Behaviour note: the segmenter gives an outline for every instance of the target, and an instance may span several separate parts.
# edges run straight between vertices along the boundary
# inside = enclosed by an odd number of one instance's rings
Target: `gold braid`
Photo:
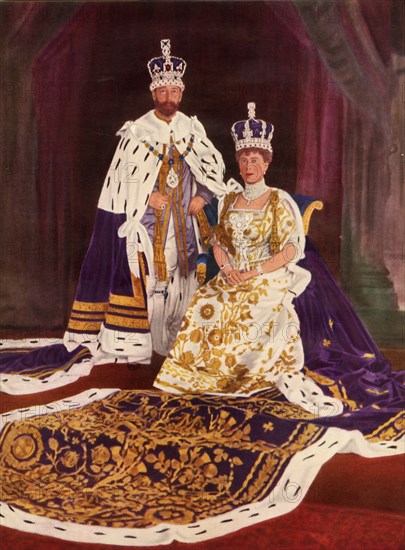
[[[232,234],[229,234],[226,232],[223,220],[230,206],[234,201],[236,197],[236,192],[232,192],[225,196],[224,203],[222,210],[220,214],[219,223],[213,227],[215,237],[218,243],[225,247],[234,257],[236,253],[232,240]]]
[[[278,230],[278,214],[279,198],[278,191],[273,190],[270,195],[270,200],[272,215],[272,223],[270,241],[270,250],[273,255],[280,251],[280,240]]]
[[[167,281],[167,273],[166,260],[164,252],[162,227],[161,223],[163,211],[155,208],[155,215],[156,219],[155,223],[153,248],[154,252],[154,259],[155,271],[159,280],[163,281]],[[164,145],[163,154],[165,157],[159,172],[159,192],[163,195],[165,194],[166,184],[169,168],[168,158],[166,158],[166,145]],[[164,221],[166,226],[169,213],[169,208],[167,208],[165,212],[165,217]]]
[[[179,254],[180,266],[182,266],[181,270],[186,277],[188,273],[188,252],[186,230],[186,222],[182,203],[183,197],[183,188],[182,184],[183,180],[183,162],[179,160],[180,155],[179,151],[174,147],[173,154],[174,163],[174,167],[175,173],[179,168],[178,204],[180,215],[182,229],[181,233],[178,237],[181,241],[179,249]]]

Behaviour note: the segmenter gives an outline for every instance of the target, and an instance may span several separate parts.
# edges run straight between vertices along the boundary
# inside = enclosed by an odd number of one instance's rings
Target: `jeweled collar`
[[[245,188],[242,192],[243,196],[247,202],[248,207],[252,201],[260,197],[266,193],[270,188],[266,184],[264,178],[255,184],[245,184]]]

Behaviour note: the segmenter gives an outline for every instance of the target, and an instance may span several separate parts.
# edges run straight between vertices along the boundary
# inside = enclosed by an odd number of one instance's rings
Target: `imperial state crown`
[[[151,59],[147,65],[152,81],[150,85],[150,90],[153,90],[162,86],[170,85],[180,87],[183,91],[185,87],[182,80],[186,67],[186,63],[182,58],[171,56],[171,48],[170,39],[162,39],[161,42],[162,56]]]

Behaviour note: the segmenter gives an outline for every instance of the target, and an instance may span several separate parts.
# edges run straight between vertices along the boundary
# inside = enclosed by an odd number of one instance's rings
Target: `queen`
[[[302,373],[304,358],[299,322],[292,300],[304,292],[312,275],[296,263],[304,257],[305,237],[302,219],[297,205],[288,193],[266,183],[265,176],[272,161],[273,152],[271,142],[274,129],[272,124],[255,118],[255,103],[248,103],[248,119],[234,123],[231,133],[235,143],[236,157],[244,184],[244,188],[232,179],[227,185],[235,191],[227,193],[219,205],[219,223],[214,229],[213,247],[215,260],[220,268],[218,275],[197,291],[186,313],[179,333],[154,383],[156,387],[172,393],[214,394],[247,396],[275,386],[292,402],[317,415],[330,416],[341,413],[343,409],[341,402],[324,395],[320,387]]]

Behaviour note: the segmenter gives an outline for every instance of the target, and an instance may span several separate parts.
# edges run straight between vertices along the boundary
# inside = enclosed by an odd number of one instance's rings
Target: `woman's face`
[[[238,161],[239,165],[240,173],[246,185],[247,184],[255,184],[262,180],[265,174],[269,164],[265,162],[261,154],[257,152],[250,152],[248,151],[241,154]]]

